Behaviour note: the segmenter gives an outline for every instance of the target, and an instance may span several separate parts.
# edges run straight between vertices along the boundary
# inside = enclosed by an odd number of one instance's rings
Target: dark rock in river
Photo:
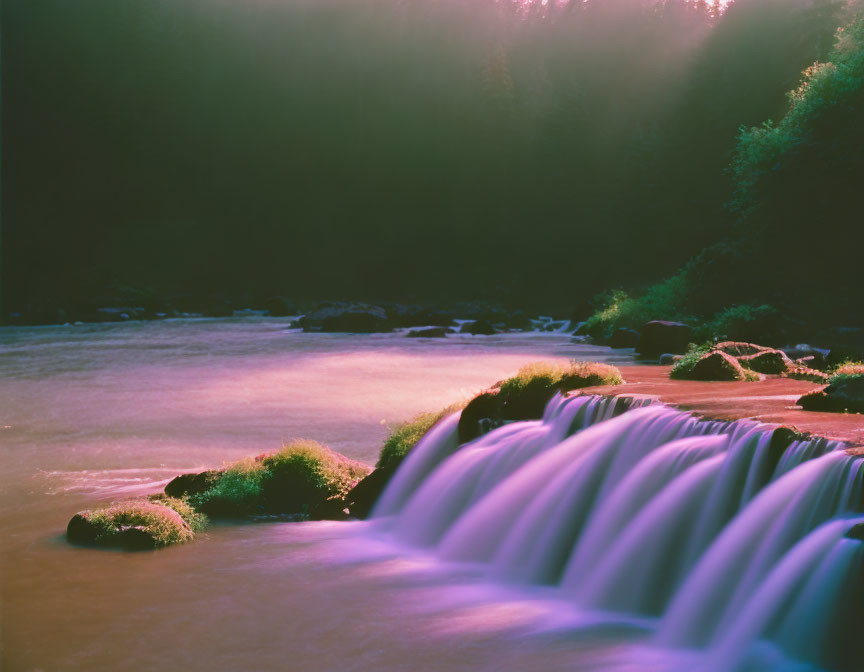
[[[329,305],[318,309],[302,317],[299,321],[299,325],[306,331],[364,333],[386,332],[392,329],[386,312],[382,307],[365,304],[349,304],[347,305]]]
[[[803,396],[798,400],[798,404],[805,410],[832,412],[864,413],[864,375],[855,375],[846,377],[835,378],[833,382],[821,390],[814,391]]]
[[[726,353],[718,350],[714,350],[703,355],[693,367],[691,373],[688,377],[695,380],[718,381],[742,381],[747,379],[743,368],[737,359]]]
[[[384,489],[396,471],[396,467],[379,467],[358,482],[356,486],[346,495],[345,499],[351,516],[360,519],[367,518]]]
[[[68,541],[74,544],[90,545],[95,543],[100,533],[100,528],[93,524],[86,513],[78,513],[72,517],[67,526],[67,537]]]
[[[610,347],[615,349],[620,348],[635,348],[639,342],[640,338],[640,334],[636,330],[625,328],[618,328],[613,333],[610,339],[609,344]]]
[[[425,327],[427,328],[413,329],[407,333],[407,337],[418,338],[443,338],[454,331],[448,327]]]
[[[462,410],[458,424],[458,435],[460,443],[468,442],[490,430],[490,425],[500,425],[502,420],[502,406],[503,402],[499,390],[494,389],[480,394],[470,401],[466,407]]]
[[[794,363],[788,358],[784,352],[774,349],[766,349],[750,355],[743,356],[738,358],[739,362],[745,367],[758,372],[768,374],[780,374],[794,369]]]
[[[174,478],[165,486],[164,491],[167,496],[180,498],[202,493],[215,483],[221,472],[214,470],[209,470],[203,472],[182,474]]]
[[[682,354],[686,352],[689,344],[692,339],[692,330],[687,324],[665,321],[652,321],[645,324],[642,328],[637,350],[640,355],[656,357],[664,353]]]
[[[340,498],[335,498],[326,500],[313,508],[310,512],[310,520],[347,520],[349,517],[348,507],[346,501]]]

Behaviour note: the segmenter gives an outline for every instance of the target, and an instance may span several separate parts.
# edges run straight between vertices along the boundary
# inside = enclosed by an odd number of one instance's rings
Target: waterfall
[[[850,530],[863,521],[864,473],[861,460],[841,449],[843,445],[818,438],[789,441],[769,426],[751,421],[709,421],[647,399],[559,395],[550,401],[541,420],[508,423],[464,445],[458,445],[458,413],[440,422],[421,440],[400,467],[375,508],[376,529],[404,544],[426,549],[441,561],[474,563],[492,580],[513,584],[548,585],[560,599],[587,613],[634,617],[656,626],[651,645],[664,649],[698,650],[705,657],[700,669],[723,672],[751,669],[749,660],[770,651],[828,669],[851,670],[856,644],[849,632],[857,599],[864,595],[864,545]]]

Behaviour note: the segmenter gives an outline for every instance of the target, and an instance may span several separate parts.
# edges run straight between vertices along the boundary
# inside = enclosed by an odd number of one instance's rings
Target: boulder
[[[201,493],[208,489],[218,478],[221,472],[216,470],[208,470],[200,473],[188,473],[179,475],[173,479],[165,486],[164,491],[167,496],[180,498]]]
[[[341,498],[328,499],[314,507],[310,512],[310,520],[347,520],[349,516],[348,507],[346,501]]]
[[[625,328],[618,328],[613,333],[609,342],[609,346],[614,349],[621,348],[635,348],[639,342],[640,336],[636,330]]]
[[[659,361],[659,365],[673,365],[682,359],[683,355],[674,354],[670,353],[665,353],[660,356]]]
[[[457,316],[451,311],[446,311],[428,307],[416,306],[406,306],[397,304],[390,306],[388,313],[394,326],[409,327],[434,326],[451,326]]]
[[[813,348],[806,344],[800,344],[793,347],[787,347],[782,349],[790,359],[801,365],[820,370],[826,369],[827,367],[825,356],[826,353],[818,349]]]
[[[381,467],[376,469],[359,481],[355,487],[346,495],[345,499],[351,516],[360,519],[367,518],[384,489],[396,471],[396,467]]]
[[[703,355],[693,367],[689,378],[696,380],[717,381],[742,381],[747,379],[743,368],[737,359],[726,353],[718,350],[714,350]]]
[[[768,349],[749,355],[743,356],[738,358],[739,362],[745,367],[758,372],[768,374],[780,374],[791,370],[796,367],[793,362],[788,358],[784,352],[774,349]]]
[[[474,335],[491,335],[496,333],[494,327],[487,321],[482,318],[470,323],[463,324],[460,330],[460,333],[466,333]]]
[[[503,400],[498,389],[493,389],[480,394],[470,401],[461,413],[458,425],[458,435],[460,443],[465,443],[474,439],[488,431],[492,425],[500,425],[502,421],[502,408]]]
[[[692,330],[687,324],[667,321],[650,321],[643,326],[640,335],[637,350],[640,355],[655,357],[665,353],[681,354],[685,353],[692,338]]]
[[[798,399],[798,403],[804,410],[836,412],[864,413],[864,375],[855,375],[836,378],[826,387],[807,394]]]
[[[454,331],[448,327],[424,327],[426,328],[412,329],[405,335],[414,338],[443,338]]]
[[[361,333],[372,333],[390,331],[392,327],[385,310],[381,307],[364,304],[350,304],[346,305],[329,305],[319,308],[304,316],[298,321],[298,325],[305,331]]]
[[[87,545],[94,544],[100,533],[100,528],[92,523],[87,512],[82,512],[74,515],[68,523],[66,535],[69,542],[74,544]]]

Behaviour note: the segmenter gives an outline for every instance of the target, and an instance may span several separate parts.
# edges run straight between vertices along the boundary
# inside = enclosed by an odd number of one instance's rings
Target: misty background
[[[600,0],[551,5],[471,0],[79,0],[5,0],[2,10],[3,148],[3,291],[7,310],[72,304],[132,287],[159,295],[289,296],[299,300],[328,299],[439,301],[480,298],[547,310],[579,310],[600,290],[622,286],[639,289],[667,276],[708,245],[739,238],[750,226],[734,208],[729,167],[739,129],[782,117],[803,69],[831,52],[836,28],[848,21],[855,3],[820,0],[737,0],[725,10],[716,2]],[[794,239],[814,222],[787,222]]]

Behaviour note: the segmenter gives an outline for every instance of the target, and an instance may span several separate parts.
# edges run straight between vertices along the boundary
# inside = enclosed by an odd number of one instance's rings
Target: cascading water
[[[862,668],[849,662],[854,645],[846,634],[854,596],[864,595],[864,548],[853,528],[864,521],[861,461],[826,439],[786,440],[772,428],[752,421],[707,421],[647,399],[582,396],[553,398],[541,420],[508,423],[463,446],[458,445],[458,413],[443,420],[422,439],[400,467],[375,508],[376,527],[407,545],[430,549],[440,560],[477,563],[496,581],[553,586],[560,598],[589,613],[632,617],[655,624],[657,647],[701,651],[700,669],[727,672],[748,669],[751,661],[768,650],[828,669],[849,670]]]

